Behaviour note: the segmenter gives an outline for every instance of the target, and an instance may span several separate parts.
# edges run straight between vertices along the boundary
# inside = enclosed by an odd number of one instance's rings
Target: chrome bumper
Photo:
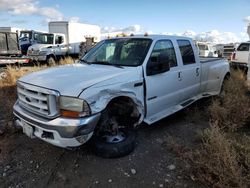
[[[96,126],[100,118],[100,113],[88,117],[82,118],[78,118],[78,119],[58,117],[54,119],[47,119],[43,117],[39,117],[21,107],[19,104],[18,99],[13,108],[13,112],[16,117],[18,122],[17,124],[21,126],[23,125],[22,122],[23,122],[33,127],[34,131],[34,136],[35,136],[45,141],[58,146],[63,147],[72,147],[80,145],[84,143],[91,137]],[[43,133],[48,133],[53,134],[53,139],[49,138],[43,137]],[[82,140],[82,138],[87,138],[85,139]],[[85,137],[81,137],[84,136],[85,134]]]
[[[45,54],[45,56],[37,55],[30,55],[28,56],[31,60],[36,61],[46,61],[46,57],[47,58]]]

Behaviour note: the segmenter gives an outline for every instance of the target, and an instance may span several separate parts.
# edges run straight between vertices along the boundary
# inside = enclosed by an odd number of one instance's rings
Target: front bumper
[[[19,104],[18,99],[13,108],[13,112],[16,117],[16,124],[24,128],[24,125],[28,125],[32,127],[33,133],[31,137],[34,136],[54,145],[65,148],[68,147],[74,147],[79,146],[85,143],[91,137],[96,126],[100,118],[100,113],[92,115],[88,117],[75,119],[69,118],[58,117],[54,119],[48,119],[41,117],[39,117],[21,107]]]
[[[33,55],[29,54],[28,56],[31,60],[36,61],[46,61],[47,56],[45,55],[41,56],[43,55]]]

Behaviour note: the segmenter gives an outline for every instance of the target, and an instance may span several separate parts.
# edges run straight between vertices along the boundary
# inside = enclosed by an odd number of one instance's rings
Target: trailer
[[[0,66],[11,65],[15,64],[16,65],[21,65],[30,63],[29,58],[28,58],[22,55],[20,49],[18,41],[18,34],[15,32],[0,32]]]
[[[0,32],[17,32],[18,34],[19,37],[20,35],[20,31],[21,33],[22,29],[14,27],[0,27]]]

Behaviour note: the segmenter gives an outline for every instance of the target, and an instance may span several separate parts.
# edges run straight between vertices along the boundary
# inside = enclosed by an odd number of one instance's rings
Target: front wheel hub
[[[114,143],[123,142],[121,141],[125,140],[126,136],[125,133],[121,132],[123,131],[117,131],[119,132],[115,135],[107,134],[108,135],[103,135],[101,138],[102,140],[108,143]]]

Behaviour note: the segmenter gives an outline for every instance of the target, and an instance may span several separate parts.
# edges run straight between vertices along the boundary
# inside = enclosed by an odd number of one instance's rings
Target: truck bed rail
[[[202,63],[206,63],[215,61],[223,59],[225,59],[225,58],[211,57],[200,57],[200,62]]]

